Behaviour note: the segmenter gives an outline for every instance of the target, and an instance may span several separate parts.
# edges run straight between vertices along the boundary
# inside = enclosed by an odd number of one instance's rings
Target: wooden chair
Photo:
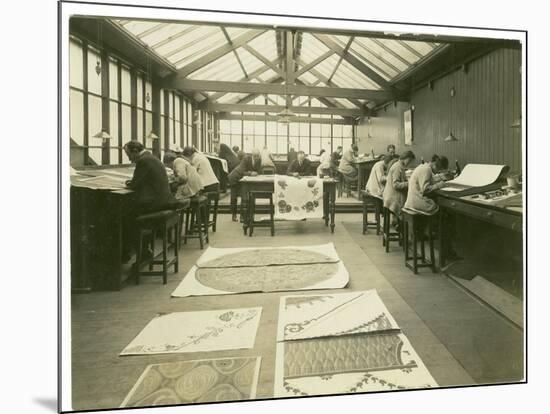
[[[271,230],[271,236],[274,236],[274,215],[273,192],[254,191],[249,192],[249,234],[250,238],[253,234],[254,227],[269,227]],[[269,209],[269,220],[255,221],[256,207],[256,200],[259,199],[269,200],[269,204],[267,205]]]
[[[383,207],[383,202],[381,198],[370,195],[366,190],[361,190],[362,197],[363,215],[363,234],[366,234],[369,226],[376,228],[376,234],[379,235],[381,228],[381,215]],[[368,213],[374,213],[375,219],[374,221],[368,221]]]
[[[427,267],[431,268],[432,272],[436,273],[434,246],[434,241],[432,224],[433,216],[427,215],[403,207],[402,211],[403,231],[405,258],[405,265],[416,274],[418,273],[418,268]],[[423,227],[421,221],[425,222],[428,235],[428,241],[430,252],[430,261],[426,261],[425,252],[425,241],[424,234],[419,234]],[[418,243],[420,243],[421,252],[420,257],[418,255]],[[412,246],[410,244],[410,236],[412,236]],[[412,258],[409,254],[412,247]],[[420,259],[422,263],[417,263]],[[410,262],[412,259],[412,266]]]
[[[387,208],[383,206],[383,233],[382,244],[385,248],[386,253],[389,253],[390,242],[398,242],[399,246],[402,246],[402,229],[400,228],[396,231],[392,231],[391,226],[391,220],[392,212]]]
[[[163,210],[161,211],[142,215],[137,217],[136,222],[138,229],[138,233],[139,241],[135,268],[134,268],[136,284],[139,284],[141,276],[163,276],[163,284],[167,284],[167,271],[170,266],[174,266],[174,272],[178,273],[179,258],[178,260],[179,241],[177,234],[179,226],[179,214],[174,210]],[[173,232],[175,240],[171,247],[175,248],[173,258],[168,259],[168,252],[169,248],[168,243],[169,233]],[[160,234],[162,241],[162,251],[158,258],[155,254],[155,242],[157,234]],[[145,239],[149,238],[148,246],[151,248],[152,256],[144,261],[143,258]],[[155,264],[162,264],[162,270],[158,271],[153,270]],[[146,264],[149,268],[148,272],[141,270]]]
[[[203,193],[207,198],[207,222],[208,228],[212,228],[212,232],[216,232],[217,219],[219,200],[219,191],[214,191],[210,192]]]

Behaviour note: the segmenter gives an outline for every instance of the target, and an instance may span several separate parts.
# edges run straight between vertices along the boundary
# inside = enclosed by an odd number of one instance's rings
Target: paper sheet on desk
[[[449,187],[442,188],[443,191],[460,191],[464,189],[462,188],[453,187],[452,185],[466,187],[482,187],[493,183],[497,180],[505,166],[505,165],[475,164],[467,164],[464,168],[458,178],[448,181]]]

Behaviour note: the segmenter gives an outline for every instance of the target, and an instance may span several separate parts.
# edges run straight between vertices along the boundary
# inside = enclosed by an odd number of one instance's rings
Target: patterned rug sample
[[[323,218],[323,180],[315,176],[299,177],[294,177],[282,175],[275,175],[274,188],[275,219],[282,220],[301,220],[305,218]]]
[[[120,407],[156,406],[205,402],[237,401],[255,398],[258,379],[261,362],[261,357],[245,357],[241,358],[228,358],[182,361],[149,365],[142,374],[123,402]]]

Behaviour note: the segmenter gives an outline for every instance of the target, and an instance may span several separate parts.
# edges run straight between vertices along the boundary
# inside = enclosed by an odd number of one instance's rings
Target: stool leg
[[[387,218],[385,221],[385,250],[387,254],[389,252],[390,236],[391,227],[390,222],[390,214],[387,214]]]
[[[199,211],[194,211],[192,215],[192,219],[195,215],[196,216],[196,220],[198,224],[197,229],[198,231],[200,248],[202,251],[203,247],[203,235],[202,216],[203,216],[202,212],[203,206],[202,208],[199,204],[197,208],[198,210]]]
[[[420,241],[421,245],[421,259],[423,264],[427,263],[426,262],[425,251],[425,244],[423,236]]]
[[[434,244],[433,231],[432,233],[431,221],[428,225],[429,239],[430,258],[432,273],[436,273],[435,259]]]
[[[156,237],[155,230],[153,230],[151,235],[150,246],[149,246],[152,253],[152,257],[150,262],[149,265],[149,271],[152,271],[153,269],[153,260],[155,256],[155,241]]]
[[[168,232],[165,224],[162,230],[163,244],[162,258],[163,258],[162,268],[163,284],[166,285],[167,283],[167,234]]]
[[[363,229],[362,234],[365,235],[367,231],[368,213],[367,204],[365,200],[363,200]]]
[[[404,235],[404,241],[405,259],[405,264],[410,259],[409,252],[409,224],[407,220],[404,220],[403,224],[404,228],[403,227]]]
[[[205,239],[206,243],[209,243],[209,223],[208,225],[209,215],[208,210],[205,209],[204,211],[205,219],[203,219],[203,223],[205,235]]]
[[[134,273],[135,271],[135,284],[139,286],[140,278],[140,266],[142,254],[143,233],[140,229],[139,232],[138,250],[136,254],[136,263]]]
[[[413,223],[412,235],[413,241],[413,268],[414,274],[418,274],[418,269],[417,244],[416,228],[414,225],[414,220]]]
[[[375,208],[375,212],[376,228],[376,235],[379,235],[380,233],[380,210],[378,204],[377,204]]]
[[[250,216],[249,223],[249,237],[252,237],[253,233],[255,216],[255,197],[250,195],[249,196],[249,218]]]
[[[213,221],[213,226],[212,228],[213,232],[216,232],[217,219],[217,215],[219,200],[219,195],[216,195],[214,201]]]
[[[174,266],[174,272],[178,274],[179,268],[179,237],[177,234],[179,224],[179,220],[178,223],[174,228],[174,233],[176,233],[175,241],[174,246],[174,253],[175,257]]]
[[[273,199],[271,196],[270,201],[270,213],[271,231],[271,236],[274,236],[275,231],[274,228],[274,208]]]
[[[184,244],[187,244],[187,237],[189,233],[190,217],[192,213],[191,210],[188,209],[185,213],[185,229],[184,240]]]

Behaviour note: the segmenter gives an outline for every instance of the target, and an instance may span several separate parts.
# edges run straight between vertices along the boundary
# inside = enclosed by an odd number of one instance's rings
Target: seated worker
[[[235,154],[236,154],[239,161],[240,162],[245,157],[246,153],[243,151],[237,146],[233,146],[232,149]]]
[[[357,181],[358,175],[357,167],[353,164],[353,160],[357,157],[358,147],[354,143],[343,155],[341,159],[338,167],[338,171],[343,174],[345,180],[353,182]]]
[[[237,155],[230,147],[225,144],[221,143],[219,147],[218,156],[218,157],[226,160],[227,161],[228,169],[228,173],[229,173],[235,168],[239,165],[240,161]]]
[[[322,174],[327,176],[330,175],[331,163],[331,157],[329,153],[323,149],[322,148],[319,154],[319,159],[320,163],[317,169],[317,175],[319,176]]]
[[[390,154],[384,155],[382,160],[378,161],[374,164],[372,168],[365,188],[368,194],[378,198],[382,199],[383,193],[387,178],[387,173],[393,158]]]
[[[132,246],[137,253],[139,240],[136,231],[136,225],[135,221],[138,216],[175,207],[177,202],[171,193],[166,169],[162,162],[145,149],[143,145],[137,141],[130,141],[125,144],[123,148],[130,161],[136,164],[132,179],[127,181],[126,185],[135,192],[133,202],[130,206],[124,224],[123,262],[130,260]],[[153,252],[146,252],[145,255],[149,255]]]
[[[297,154],[293,147],[290,147],[288,152],[287,157],[288,165],[289,165],[297,158]]]
[[[167,168],[172,169],[174,177],[173,183],[176,187],[175,192],[175,198],[178,200],[183,200],[191,198],[200,192],[203,188],[200,178],[197,171],[189,162],[189,161],[182,157],[178,157],[176,153],[170,152],[166,152],[163,158],[163,162]]]
[[[237,221],[237,213],[236,209],[237,203],[237,199],[240,191],[239,180],[245,176],[256,176],[261,172],[262,168],[260,151],[256,149],[253,149],[251,155],[245,156],[241,162],[228,176],[228,183],[231,189],[231,200],[230,204],[233,221]]]
[[[287,169],[287,174],[295,176],[307,176],[311,175],[311,163],[305,156],[304,151],[297,151],[297,159],[290,163]]]
[[[338,146],[336,150],[331,155],[330,164],[331,174],[332,178],[337,176],[338,167],[342,156],[343,148],[342,146]]]
[[[207,157],[192,147],[188,146],[183,149],[182,155],[194,166],[198,173],[201,180],[202,185],[205,192],[215,192],[219,191],[219,182]]]
[[[408,184],[405,172],[407,166],[416,158],[412,151],[405,151],[399,158],[389,169],[386,184],[383,193],[383,199],[384,207],[389,209],[390,211],[396,217],[391,221],[394,225],[398,224],[401,213],[401,209],[406,201],[407,196]]]
[[[394,144],[389,144],[387,147],[387,155],[389,155],[393,158],[399,158],[399,156],[400,155],[396,154],[396,148]]]

